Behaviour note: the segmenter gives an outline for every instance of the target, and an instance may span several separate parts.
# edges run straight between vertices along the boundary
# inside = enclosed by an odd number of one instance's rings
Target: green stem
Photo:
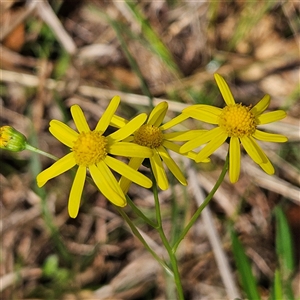
[[[165,263],[153,250],[147,243],[140,233],[136,227],[125,212],[122,208],[116,206],[116,208],[120,214],[127,223],[131,229],[133,233],[140,241],[144,246],[160,264],[167,272],[169,274],[173,277],[174,276],[172,271],[170,269]]]
[[[128,195],[126,193],[126,198],[128,203],[137,216],[141,217],[147,224],[154,228],[157,228],[157,224],[152,221],[146,216],[143,213],[134,203]]]
[[[172,251],[175,253],[181,241],[183,240],[187,233],[194,224],[200,215],[202,211],[208,204],[223,181],[225,176],[228,169],[229,161],[229,154],[227,154],[226,160],[223,167],[222,171],[216,183],[211,191],[208,195],[203,203],[202,203],[194,214],[189,222],[179,237],[177,241],[174,245]]]
[[[178,268],[177,258],[176,257],[175,252],[173,252],[169,242],[168,241],[163,230],[160,206],[158,194],[157,183],[153,174],[152,178],[153,184],[152,188],[155,201],[156,214],[157,220],[158,225],[157,230],[158,231],[162,241],[168,253],[169,257],[171,263],[174,276],[174,280],[176,287],[178,295],[179,300],[184,300],[183,288],[182,287],[180,276]]]
[[[55,156],[41,150],[28,144],[26,144],[26,148],[25,149],[39,154],[43,155],[56,161],[59,159]]]

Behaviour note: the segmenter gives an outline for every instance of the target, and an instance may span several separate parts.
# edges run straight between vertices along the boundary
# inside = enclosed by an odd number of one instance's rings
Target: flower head
[[[270,96],[266,95],[254,106],[246,106],[236,103],[228,86],[222,76],[215,74],[215,79],[226,104],[223,109],[207,105],[194,105],[182,110],[185,115],[208,123],[218,125],[215,128],[200,136],[195,137],[186,143],[181,147],[180,151],[186,152],[196,148],[201,145],[206,144],[204,148],[198,153],[195,159],[196,163],[208,157],[229,138],[229,177],[231,182],[234,183],[238,180],[240,172],[240,142],[248,154],[267,174],[274,174],[274,168],[264,152],[255,139],[270,142],[286,142],[287,138],[284,135],[267,133],[256,128],[260,125],[270,123],[283,119],[286,115],[285,111],[279,110],[272,112],[262,113],[268,108],[270,101]]]
[[[184,115],[179,115],[168,122],[162,125],[165,116],[168,108],[167,102],[161,102],[152,110],[146,122],[136,130],[134,134],[126,139],[126,141],[130,141],[138,145],[146,147],[153,152],[153,156],[149,158],[152,171],[159,187],[163,190],[168,189],[168,181],[163,164],[163,162],[182,185],[187,185],[187,182],[182,172],[170,155],[167,150],[170,150],[179,153],[180,145],[173,142],[187,140],[185,135],[184,137],[182,132],[178,132],[166,133],[165,130],[169,129],[188,118]],[[130,159],[129,166],[137,170],[143,162],[146,157],[134,157]],[[128,191],[131,181],[123,176],[120,181],[120,186],[125,193]],[[119,117],[115,116],[112,121],[115,126],[120,127],[124,126],[126,124],[126,120]],[[186,156],[194,157],[192,153],[187,153]]]
[[[125,196],[116,179],[113,175],[110,168],[123,176],[128,177],[134,182],[142,186],[149,188],[152,184],[151,180],[112,156],[115,155],[129,157],[140,157],[142,152],[144,157],[150,157],[154,154],[148,148],[121,141],[133,133],[147,118],[146,114],[142,114],[133,119],[120,129],[109,135],[105,136],[104,134],[120,102],[120,98],[116,96],[111,101],[94,130],[90,130],[82,111],[78,105],[71,106],[71,113],[78,132],[72,129],[63,123],[57,120],[51,120],[49,129],[52,135],[64,144],[70,148],[70,152],[47,169],[41,172],[37,177],[37,183],[39,187],[43,186],[48,180],[57,176],[77,165],[78,167],[69,197],[68,208],[69,214],[73,219],[77,216],[80,204],[80,200],[86,176],[86,170],[88,169],[94,182],[104,196],[114,204],[121,207],[126,206],[126,201]]]
[[[25,136],[21,133],[13,128],[13,127],[7,125],[5,126],[0,127],[0,148],[15,152],[23,151],[26,147],[27,143],[27,140]]]

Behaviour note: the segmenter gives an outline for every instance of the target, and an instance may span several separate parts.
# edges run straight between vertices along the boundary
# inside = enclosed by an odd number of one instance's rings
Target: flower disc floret
[[[246,136],[250,136],[255,132],[257,124],[255,116],[251,111],[251,106],[248,107],[241,104],[235,104],[233,105],[225,106],[222,111],[219,117],[219,126],[225,130],[229,137],[236,137],[240,138]]]
[[[134,142],[139,145],[148,147],[152,149],[158,148],[162,145],[164,138],[163,134],[159,128],[153,125],[148,124],[144,124],[135,132],[134,137]]]
[[[105,158],[107,154],[107,138],[103,136],[100,132],[94,131],[89,132],[84,132],[80,133],[77,139],[74,143],[72,150],[74,153],[74,157],[77,165],[88,166],[96,164]]]

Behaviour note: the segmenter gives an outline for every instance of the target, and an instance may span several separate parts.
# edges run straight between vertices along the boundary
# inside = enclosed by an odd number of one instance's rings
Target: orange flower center
[[[84,132],[80,133],[76,141],[75,141],[72,149],[77,165],[83,165],[88,167],[90,165],[96,164],[103,159],[104,159],[107,154],[107,139],[99,132],[95,131],[91,131],[87,133]]]
[[[145,146],[154,149],[154,148],[158,148],[162,143],[164,138],[163,134],[159,128],[155,126],[148,124],[144,124],[135,132],[134,137],[134,142],[142,146]]]
[[[227,133],[229,137],[238,137],[238,138],[251,135],[255,132],[257,124],[256,119],[254,115],[250,110],[251,106],[247,107],[241,104],[235,104],[224,107],[222,112],[219,118],[219,126],[224,129]]]

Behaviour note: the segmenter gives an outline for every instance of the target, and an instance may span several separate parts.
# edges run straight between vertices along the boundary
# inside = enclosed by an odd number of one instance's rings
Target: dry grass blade
[[[244,168],[248,174],[250,174],[254,182],[259,186],[279,194],[286,198],[291,200],[300,206],[300,188],[297,187],[279,178],[274,174],[271,178],[266,174],[258,167],[253,164],[248,158],[244,158],[244,163],[243,161]]]
[[[240,298],[240,295],[234,279],[232,275],[232,271],[227,257],[223,249],[219,234],[218,233],[214,224],[212,214],[208,205],[201,213],[201,217],[205,225],[207,235],[211,245],[222,279],[224,285],[227,293],[228,299]],[[188,168],[188,175],[191,186],[192,192],[198,207],[204,202],[205,197],[203,191],[199,185],[196,172],[192,168]]]
[[[0,278],[1,285],[0,286],[0,292],[4,291],[6,289],[11,286],[13,286],[21,280],[36,279],[42,276],[42,269],[38,268],[34,268],[30,269],[29,268],[25,268],[21,270],[20,271],[7,274],[1,277]]]
[[[21,227],[26,225],[26,223],[31,222],[38,217],[41,216],[41,208],[38,206],[30,209],[26,211],[23,211],[15,212],[9,216],[1,220],[0,221],[0,236],[9,230],[13,230],[14,228]]]
[[[66,31],[59,20],[49,4],[45,1],[41,2],[38,2],[36,8],[39,15],[44,22],[51,28],[53,32],[64,48],[68,53],[72,55],[76,52],[77,48],[74,42],[70,36]]]
[[[150,254],[144,254],[139,257],[126,266],[109,284],[102,287],[94,292],[95,297],[98,299],[105,299],[118,298],[118,294],[129,290],[142,284],[150,283],[156,280],[158,272],[161,270],[159,265],[157,261],[153,260]],[[124,299],[131,299],[127,297]]]

